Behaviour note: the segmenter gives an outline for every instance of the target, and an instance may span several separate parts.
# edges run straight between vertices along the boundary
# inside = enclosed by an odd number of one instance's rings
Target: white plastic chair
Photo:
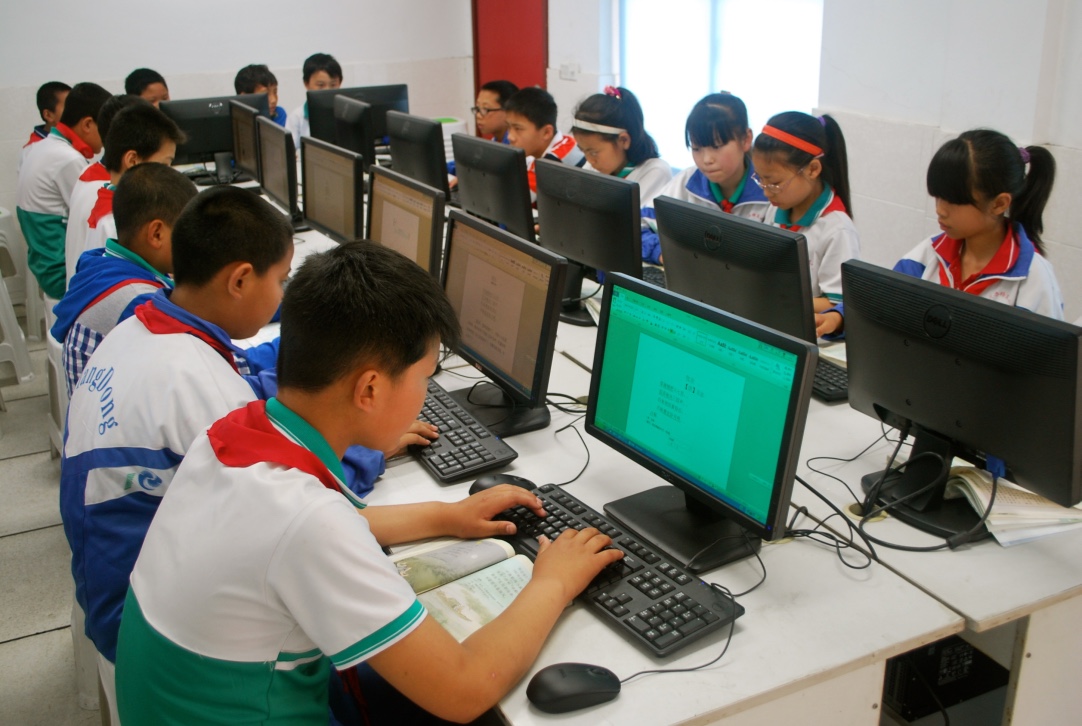
[[[21,384],[31,381],[34,377],[25,338],[17,320],[11,298],[6,284],[0,284],[0,362],[5,361],[12,363],[14,367],[16,376]]]
[[[47,422],[52,455],[54,459],[63,452],[63,434],[65,427],[69,400],[66,388],[66,377],[63,362],[63,346],[46,332],[46,364],[50,405],[49,418]],[[45,297],[47,315],[46,320],[47,331],[56,320],[51,311],[56,301]]]
[[[27,337],[31,340],[40,340],[44,321],[44,307],[40,290],[34,277],[28,270],[26,244],[19,230],[15,216],[7,209],[0,207],[0,269],[13,304],[24,304],[27,321]]]

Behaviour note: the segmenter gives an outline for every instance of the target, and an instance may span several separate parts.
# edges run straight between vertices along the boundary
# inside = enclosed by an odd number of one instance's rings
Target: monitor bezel
[[[312,90],[306,91],[306,99],[308,103],[309,117],[311,135],[334,144],[333,116],[334,96],[343,95],[370,104],[372,108],[372,126],[374,137],[379,140],[386,136],[386,111],[392,109],[409,112],[408,84],[388,84],[388,85]],[[327,114],[330,126],[326,128],[322,128],[325,119],[323,114]],[[331,138],[323,136],[328,134]]]
[[[261,176],[260,183],[260,188],[267,196],[283,207],[291,218],[298,218],[301,214],[297,196],[297,173],[296,152],[291,132],[268,118],[261,117],[256,120],[260,127],[259,132]],[[282,138],[286,151],[287,196],[283,199],[267,186],[266,179],[267,175],[263,155],[264,138],[268,136]]]
[[[345,235],[309,216],[308,211],[312,205],[306,202],[303,213],[303,219],[306,224],[340,243],[359,241],[365,238],[364,213],[365,194],[364,189],[364,168],[362,156],[354,152],[311,137],[301,137],[301,165],[302,187],[305,199],[309,200],[308,189],[308,170],[309,156],[306,152],[308,147],[313,147],[346,159],[352,164],[354,181],[353,185],[354,207],[353,236]]]
[[[238,100],[230,99],[230,106],[231,121],[233,129],[233,155],[234,165],[237,170],[249,174],[257,183],[262,184],[261,160],[258,119],[260,114],[258,109]],[[237,129],[235,123],[235,119],[238,114],[242,114],[251,117],[252,123],[252,139],[255,149],[255,164],[253,169],[241,164],[237,151],[238,147],[237,140]]]
[[[187,136],[185,143],[178,145],[172,165],[204,164],[213,160],[216,153],[233,152],[232,141],[232,120],[229,102],[236,100],[248,106],[256,108],[261,117],[267,117],[269,110],[266,93],[260,93],[170,100],[161,102],[159,107]],[[210,143],[200,140],[201,134],[191,127],[191,122],[195,120],[209,125],[219,119],[222,128],[218,130],[221,137],[219,141],[228,143],[217,143],[214,149],[206,150]]]
[[[443,127],[441,123],[432,119],[391,110],[386,115],[392,168],[425,184],[434,179],[440,183],[427,185],[440,190],[449,197],[449,188]],[[415,154],[411,159],[406,158],[407,150],[420,152],[421,160],[421,174],[417,175],[408,174],[403,168],[403,163],[417,159]],[[430,177],[427,181],[423,176]]]
[[[475,216],[505,226],[510,232],[531,243],[536,241],[525,153],[522,149],[457,132],[451,136],[458,181],[458,202],[463,209]],[[513,209],[496,211],[511,211],[502,219],[496,219],[490,214],[493,206],[488,202],[494,195]],[[489,184],[485,178],[490,175],[497,177],[497,184]],[[488,162],[484,167],[477,166],[482,162]]]
[[[427,269],[433,277],[442,282],[442,264],[445,240],[444,231],[446,201],[442,192],[387,168],[377,166],[370,169],[368,196],[368,212],[365,225],[365,237],[378,244],[371,236],[373,217],[372,213],[375,189],[380,178],[393,181],[432,198],[433,202],[433,219],[429,249],[430,257]]]

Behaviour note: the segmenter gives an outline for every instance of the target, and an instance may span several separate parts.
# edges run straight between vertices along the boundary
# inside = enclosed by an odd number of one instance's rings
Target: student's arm
[[[840,338],[844,331],[844,309],[843,304],[838,304],[837,306],[822,313],[815,314],[816,336],[831,339]]]
[[[612,540],[593,529],[580,531],[567,530],[551,543],[543,543],[529,583],[507,609],[493,621],[459,645],[433,618],[427,618],[403,639],[369,659],[370,665],[383,677],[416,704],[442,718],[462,722],[473,720],[492,707],[524,676],[565,606],[606,566],[623,556],[617,549],[603,550]]]

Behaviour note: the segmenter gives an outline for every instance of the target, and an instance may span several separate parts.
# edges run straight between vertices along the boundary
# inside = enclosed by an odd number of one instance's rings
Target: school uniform
[[[553,139],[541,157],[574,166],[581,166],[584,162],[585,158],[582,152],[578,147],[573,137],[557,131]],[[535,168],[536,157],[526,156],[528,180],[532,202],[536,203],[536,194],[537,188]]]
[[[673,178],[672,169],[667,162],[659,158],[650,158],[635,166],[627,166],[616,175],[620,177],[639,183],[640,204],[644,206],[658,196]],[[588,161],[582,167],[587,170],[596,171]]]
[[[350,494],[333,451],[317,430],[273,398],[231,412],[194,441],[150,530],[133,572],[121,630],[117,664],[119,713],[125,726],[145,724],[327,723],[327,679],[332,664],[339,670],[350,668],[400,641],[421,623],[427,612],[383,552],[357,508],[364,506]]]
[[[835,302],[840,301],[842,295],[841,264],[847,260],[860,258],[859,235],[841,199],[835,195],[831,187],[824,183],[824,190],[804,215],[798,220],[791,220],[789,210],[780,209],[772,205],[767,212],[766,221],[774,226],[800,233],[806,238],[810,270],[812,297],[825,297]]]
[[[49,130],[47,124],[42,124],[34,127],[26,144],[22,147],[17,165],[16,173],[18,174],[21,169],[24,160],[29,151],[30,147],[34,144],[46,138]]]
[[[65,271],[65,239],[72,192],[77,181],[94,156],[94,151],[64,124],[58,124],[43,141],[33,144],[20,171],[16,197],[17,215],[28,249],[28,265],[46,296],[57,299],[63,296],[67,278]]]
[[[287,113],[284,108],[280,106],[276,106],[274,114],[270,117],[278,126],[286,127],[287,123]]]
[[[115,222],[112,216],[112,201],[115,189],[107,176],[104,181],[78,182],[73,192],[65,240],[65,251],[66,273],[69,284],[75,273],[80,256],[87,250],[103,248],[106,240],[116,238]],[[90,165],[89,171],[98,165]]]
[[[295,148],[299,150],[301,137],[311,135],[310,130],[310,124],[308,116],[308,104],[306,102],[289,114],[285,122],[285,128],[290,131],[293,136]]]
[[[657,264],[662,253],[657,232],[656,212],[652,201],[660,195],[716,209],[762,223],[770,206],[761,188],[750,179],[752,165],[746,156],[744,177],[730,196],[726,197],[718,184],[712,182],[696,167],[692,166],[673,177],[661,191],[648,200],[644,201],[641,214],[642,228],[642,256],[645,261]]]

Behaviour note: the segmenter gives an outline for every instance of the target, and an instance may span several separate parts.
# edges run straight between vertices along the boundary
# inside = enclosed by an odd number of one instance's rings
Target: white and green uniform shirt
[[[321,434],[273,398],[250,404],[220,420],[193,443],[153,521],[133,572],[118,645],[117,686],[120,716],[125,726],[144,724],[326,723],[328,665],[346,669],[374,655],[414,630],[426,612],[383,552],[357,508],[364,506],[344,485],[341,464]]]

